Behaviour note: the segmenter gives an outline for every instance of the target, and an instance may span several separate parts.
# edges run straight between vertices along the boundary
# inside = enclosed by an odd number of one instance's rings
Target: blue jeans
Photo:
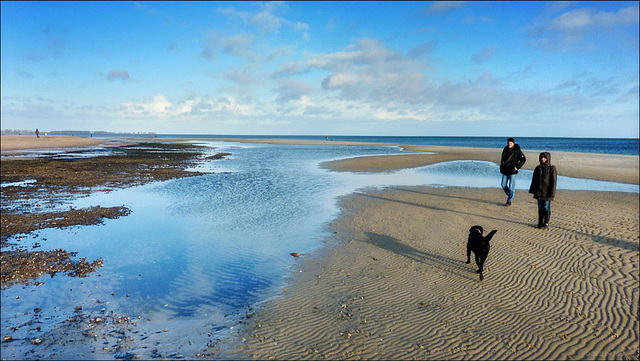
[[[545,211],[550,212],[550,201],[548,200],[538,200],[538,209],[541,211]]]
[[[516,174],[508,175],[503,175],[505,174],[502,175],[501,186],[508,197],[507,201],[512,202],[515,194],[516,180]]]

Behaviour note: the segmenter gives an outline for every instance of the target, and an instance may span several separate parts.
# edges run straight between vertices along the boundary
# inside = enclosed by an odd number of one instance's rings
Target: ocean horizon
[[[318,140],[361,142],[406,145],[422,145],[490,148],[503,148],[506,144],[508,137],[468,136],[367,136],[345,135],[287,135],[233,134],[171,134],[143,133],[117,133],[80,131],[76,132],[68,131],[48,132],[53,135],[89,136],[98,137],[140,137],[173,138],[177,137],[199,139],[216,138],[271,139]],[[517,137],[513,137],[523,150],[560,151],[593,153],[631,155],[640,155],[640,138],[603,138],[559,137]]]

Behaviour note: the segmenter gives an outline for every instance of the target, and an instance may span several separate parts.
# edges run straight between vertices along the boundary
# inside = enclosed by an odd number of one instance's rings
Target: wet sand
[[[518,191],[513,206],[503,207],[505,195],[499,188],[440,188],[417,186],[377,190],[345,196],[339,200],[341,214],[329,227],[335,234],[324,249],[312,254],[302,254],[285,290],[276,298],[266,301],[243,321],[243,328],[231,332],[227,351],[222,353],[205,352],[204,356],[243,359],[624,359],[638,359],[639,245],[639,197],[637,193],[627,193],[559,190],[552,204],[551,227],[546,230],[536,229],[537,207],[535,200],[524,191]],[[382,171],[446,160],[463,159],[496,160],[495,150],[425,147],[419,147],[422,151],[437,151],[443,154],[359,158],[328,163],[325,167],[343,171]],[[625,169],[637,169],[638,157],[564,153],[555,158],[561,174],[566,176],[569,163],[580,159],[592,165],[590,178],[622,181],[632,179]],[[474,264],[466,264],[466,242],[469,226],[482,225],[486,231],[497,229],[485,269],[485,279],[480,281]],[[528,151],[529,167],[535,165]],[[568,172],[578,177],[578,169]]]

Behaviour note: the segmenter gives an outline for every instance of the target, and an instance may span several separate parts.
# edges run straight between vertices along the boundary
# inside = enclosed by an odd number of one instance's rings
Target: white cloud
[[[278,79],[278,86],[277,90],[278,94],[277,101],[282,103],[294,100],[298,100],[303,97],[307,98],[308,95],[315,93],[319,90],[316,86],[300,81],[289,79]]]
[[[348,47],[346,51],[342,51],[329,54],[308,54],[309,60],[300,65],[301,71],[310,71],[317,70],[328,71],[329,75],[323,77],[321,84],[324,89],[337,92],[336,96],[343,99],[356,100],[371,103],[388,103],[393,102],[412,103],[421,101],[423,89],[426,83],[426,77],[423,71],[426,67],[425,64],[385,48],[381,43],[375,40],[365,38]]]
[[[372,39],[361,39],[342,51],[320,54],[306,54],[307,60],[284,64],[273,76],[279,82],[277,99],[282,106],[278,108],[279,114],[329,120],[338,118],[348,122],[356,122],[368,119],[384,122],[396,121],[405,123],[432,121],[504,121],[510,119],[537,121],[536,117],[545,117],[549,119],[561,119],[570,118],[579,111],[583,114],[608,98],[615,99],[617,94],[625,93],[622,89],[614,87],[616,79],[596,79],[579,76],[567,79],[563,89],[550,85],[548,89],[510,89],[503,79],[496,78],[490,73],[485,73],[472,80],[436,82],[428,78],[430,69],[425,63],[390,50],[381,43]],[[485,61],[495,54],[495,48],[489,47],[474,56],[477,61]],[[293,81],[294,77],[304,76],[308,80],[315,73],[322,75],[315,78],[318,83]],[[531,65],[517,74],[531,73]],[[570,82],[582,78],[580,84]],[[581,91],[576,91],[579,84]]]
[[[586,36],[600,30],[606,30],[608,31],[630,25],[637,25],[639,21],[639,6],[633,6],[621,9],[616,12],[607,12],[599,11],[589,8],[585,8],[577,9],[565,12],[558,16],[525,28],[529,36],[535,39],[531,43],[532,45],[558,51],[575,50],[575,49],[591,51],[597,49],[597,43],[593,43],[584,40]]]
[[[256,79],[254,75],[250,72],[244,69],[237,68],[233,67],[234,68],[229,68],[223,71],[223,78],[230,80],[240,85],[247,85],[256,83]]]
[[[256,12],[246,11],[239,11],[232,7],[224,8],[219,9],[219,12],[232,18],[233,19],[240,19],[245,25],[252,26],[262,32],[271,33],[275,33],[279,32],[281,28],[285,26],[294,31],[303,31],[309,29],[308,24],[298,22],[290,21],[283,17],[274,14],[279,11],[286,11],[287,7],[284,3],[278,2],[270,2],[257,4],[259,8]]]
[[[587,29],[613,27],[623,24],[629,24],[638,23],[639,19],[639,6],[620,9],[617,13],[611,12],[600,12],[590,9],[579,9],[567,12],[558,17],[551,20],[547,25],[548,29],[572,32],[573,31],[582,31]]]
[[[252,103],[242,102],[239,98],[228,95],[222,95],[215,98],[205,97],[193,96],[177,101],[172,101],[162,94],[156,94],[153,98],[140,101],[129,101],[122,104],[121,111],[121,115],[125,117],[141,119],[174,120],[188,118],[195,118],[218,117],[221,119],[231,119],[264,115],[265,113],[259,109]]]
[[[169,115],[169,110],[172,104],[172,103],[167,100],[166,95],[158,94],[151,99],[149,99],[138,102],[131,101],[123,103],[122,107],[125,115],[132,116],[130,115],[138,116],[165,117]]]
[[[221,36],[213,33],[208,36],[207,41],[203,46],[203,49],[200,55],[210,61],[216,58],[217,53],[227,54],[240,57],[250,61],[259,61],[262,57],[257,53],[252,50],[253,42],[249,35],[239,34],[231,36]]]

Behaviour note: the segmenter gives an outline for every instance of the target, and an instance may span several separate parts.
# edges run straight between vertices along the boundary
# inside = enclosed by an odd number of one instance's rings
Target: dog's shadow
[[[386,235],[370,232],[365,232],[365,239],[360,241],[408,258],[412,260],[438,269],[442,271],[449,272],[458,276],[471,280],[477,280],[476,268],[466,264],[466,254],[461,254],[460,259],[455,259],[434,253],[425,252],[410,246],[397,239]]]

